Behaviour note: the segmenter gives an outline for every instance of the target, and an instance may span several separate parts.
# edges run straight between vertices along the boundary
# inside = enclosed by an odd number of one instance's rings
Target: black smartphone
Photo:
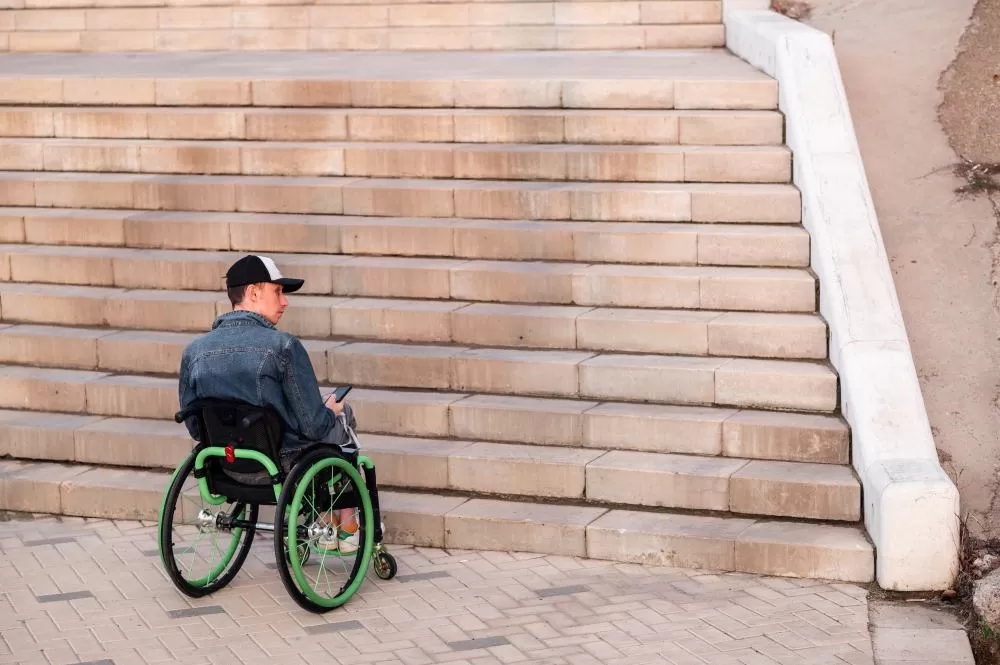
[[[338,403],[342,402],[348,393],[352,390],[353,386],[348,385],[343,387],[337,388],[333,393],[329,393],[323,396],[323,402],[325,403],[329,398],[332,394],[334,397],[336,402]]]

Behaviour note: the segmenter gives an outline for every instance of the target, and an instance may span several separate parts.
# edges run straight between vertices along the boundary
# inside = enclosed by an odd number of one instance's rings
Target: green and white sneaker
[[[339,551],[343,554],[350,554],[355,552],[359,549],[360,541],[360,533],[358,530],[351,532],[342,529],[338,529]]]

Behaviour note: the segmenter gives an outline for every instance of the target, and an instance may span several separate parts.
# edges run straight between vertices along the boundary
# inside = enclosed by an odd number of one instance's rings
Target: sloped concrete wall
[[[852,462],[863,484],[865,525],[876,547],[876,579],[885,588],[897,590],[939,589],[950,586],[958,569],[959,498],[957,489],[940,467],[913,361],[836,58],[828,35],[766,10],[767,0],[729,0],[724,7],[728,49],[780,81],[779,106],[786,117],[786,140],[794,155],[794,181],[803,194],[803,223],[812,238],[812,266],[820,281],[820,310],[830,326],[830,360],[841,376],[841,408],[852,429]]]

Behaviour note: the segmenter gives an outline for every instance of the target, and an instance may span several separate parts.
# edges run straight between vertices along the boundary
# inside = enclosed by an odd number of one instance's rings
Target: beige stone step
[[[672,354],[797,359],[824,359],[827,354],[825,324],[814,314],[762,314],[714,311],[652,310],[474,303],[458,301],[292,296],[280,328],[303,338],[353,338],[396,342],[455,343],[478,346],[551,348]],[[8,323],[107,326],[115,329],[196,332],[207,330],[216,316],[232,309],[226,296],[210,292],[131,290],[102,287],[68,287],[60,285],[0,283],[0,320]]]
[[[298,6],[303,4],[302,0],[2,0],[0,8],[11,9],[72,8],[116,8],[225,6],[250,7],[262,5],[271,6],[289,5]],[[366,6],[378,6],[380,11],[387,11],[387,5],[427,5],[429,0],[371,0]],[[593,0],[518,0],[510,4],[533,3],[567,5],[582,2],[591,3]],[[500,4],[509,4],[503,0],[434,0],[432,4],[451,3],[467,4],[484,3],[489,5]],[[315,5],[358,6],[358,0],[316,0]],[[603,1],[606,6],[606,0],[598,0],[593,3],[595,7]],[[633,2],[615,2],[624,6]],[[483,8],[477,11],[488,11]]]
[[[599,51],[469,52],[458,58],[446,51],[421,54],[419,58],[404,52],[222,52],[207,57],[176,53],[138,54],[24,54],[13,69],[0,68],[0,104],[119,106],[208,106],[408,108],[489,108],[740,109],[774,110],[777,106],[777,82],[722,49],[603,52]],[[424,27],[420,35],[434,35]]]
[[[319,378],[337,384],[379,387],[435,389],[496,394],[532,395],[696,405],[711,405],[830,412],[838,406],[837,377],[826,365],[802,361],[745,359],[721,357],[603,354],[587,351],[504,349],[361,342],[311,341],[307,345]],[[34,326],[0,328],[5,344],[2,360],[9,363],[58,364],[93,370],[155,374],[176,373],[184,346],[194,337],[187,333],[132,331],[125,332],[59,329]]]
[[[788,184],[704,183],[638,183],[534,182],[444,179],[439,180],[327,177],[225,176],[0,171],[0,205],[15,207],[261,212],[392,217],[460,217],[480,219],[681,222],[794,223],[801,219],[799,190]]]
[[[611,504],[710,510],[757,515],[804,517],[833,520],[856,521],[860,518],[861,487],[849,466],[805,465],[787,462],[748,461],[739,459],[623,451],[611,451],[586,464],[586,497],[593,501]],[[770,500],[756,503],[744,497],[767,495]],[[808,467],[799,472],[797,466]],[[782,474],[788,474],[782,483]]]
[[[389,543],[468,549],[523,551],[740,572],[837,580],[865,583],[874,579],[873,548],[858,527],[617,510],[610,511],[597,507],[507,501],[387,491],[381,495]],[[155,520],[169,474],[86,466],[0,460],[0,509],[58,513],[91,517]]]
[[[692,146],[547,144],[423,143],[188,141],[137,139],[0,139],[0,171],[86,172],[276,176],[351,176],[385,178],[455,178],[477,180],[535,180],[558,181],[789,183],[791,176],[791,154],[784,146]]]
[[[698,355],[728,355],[744,357],[799,358],[823,359],[826,355],[825,326],[811,315],[761,315],[736,313],[698,312],[679,310],[641,310],[606,308],[541,307],[483,303],[469,305],[451,313],[452,342],[503,347],[574,348],[586,350]]]
[[[860,486],[849,467],[829,464],[809,464],[641,452],[417,438],[371,434],[362,437],[362,449],[377,465],[380,484],[397,487],[463,491],[471,493],[583,499],[598,503],[705,510],[814,519],[857,521],[860,517]],[[0,410],[0,454],[24,460],[67,461],[101,465],[172,469],[182,461],[193,445],[184,425],[166,421]]]
[[[2,34],[4,50],[12,52],[176,52],[213,50],[228,51],[490,51],[557,49],[593,50],[602,49],[690,49],[720,47],[724,45],[724,27],[718,23],[703,24],[656,24],[489,26],[422,27],[400,26],[351,28],[347,27],[269,28],[265,27],[201,29],[185,28],[138,30],[112,30],[12,31]]]
[[[15,138],[29,137],[200,140],[421,142],[576,144],[746,146],[775,146],[783,144],[783,117],[776,111],[732,110],[699,111],[695,110],[463,109],[266,108],[30,107],[0,107],[0,136]]]
[[[752,326],[742,325],[744,315],[737,313],[669,311],[475,304],[450,301],[422,301],[333,298],[295,296],[282,321],[282,328],[301,337],[330,337],[374,338],[387,341],[442,342],[497,346],[632,351],[682,354],[823,359],[826,355],[825,328],[814,315],[775,315],[754,319]],[[130,290],[96,287],[0,283],[3,321],[10,323],[112,327],[122,329],[179,331],[205,331],[216,316],[230,309],[229,301],[212,292]],[[495,324],[503,321],[503,330]]]
[[[667,356],[627,355],[606,354],[591,358],[578,364],[579,397],[687,404],[710,404],[827,412],[833,412],[838,406],[837,376],[825,365],[804,362]]]
[[[836,377],[824,366],[792,361],[757,361],[677,356],[597,354],[588,351],[475,349],[458,346],[417,346],[370,342],[306,341],[318,377],[325,381],[354,385],[438,389],[504,394],[530,394],[696,404],[719,404],[827,411],[836,405]],[[176,374],[183,349],[195,337],[191,333],[107,330],[20,325],[0,328],[0,362],[112,372]]]
[[[171,331],[203,331],[215,317],[217,303],[222,302],[223,294],[211,292],[142,290],[43,284],[16,284],[0,282],[0,311],[7,321],[57,325],[135,327],[135,322],[142,321],[145,328]],[[309,324],[298,324],[307,329]]]
[[[184,425],[168,420],[137,419],[24,411],[2,410],[0,414],[0,456],[5,455],[24,460],[73,461],[88,464],[159,469],[173,469],[191,451],[193,443]]]
[[[730,510],[742,513],[780,515],[794,517],[856,521],[861,519],[860,489],[849,467],[820,464],[808,464],[770,461],[766,462],[751,461],[732,475],[730,482]]]
[[[734,410],[715,408],[551,399],[490,395],[473,395],[448,403],[447,426],[439,422],[431,424],[430,418],[412,418],[423,425],[406,430],[416,435],[509,441],[527,441],[550,445],[568,445],[653,452],[669,452],[844,464],[848,459],[849,442],[847,431],[842,422],[830,416]],[[366,412],[378,421],[403,422],[403,415],[389,420],[372,409]],[[388,431],[388,427],[369,425],[380,431]],[[382,407],[399,407],[398,401]]]
[[[318,295],[437,299],[495,302],[622,307],[739,310],[763,312],[815,312],[815,279],[806,270],[787,268],[742,268],[699,266],[658,266],[470,260],[430,258],[271,254],[282,273],[305,278],[302,294]],[[55,283],[84,286],[111,286],[130,289],[221,291],[225,270],[241,255],[236,253],[0,244],[0,279],[24,283]],[[58,263],[60,271],[51,270]]]
[[[601,26],[703,24],[721,23],[721,3],[717,0],[690,0],[684,4],[661,0],[648,0],[629,2],[459,2],[442,5],[438,2],[368,4],[356,2],[327,7],[311,3],[298,3],[279,6],[261,2],[254,6],[243,6],[239,3],[213,3],[221,6],[210,8],[140,6],[132,0],[123,0],[113,7],[104,8],[94,1],[92,8],[9,8],[7,24],[16,32],[63,31],[154,31],[158,30],[243,28],[248,29],[283,28],[297,30],[312,28],[389,28],[440,27],[467,28],[477,26]]]
[[[379,483],[392,486],[456,490],[487,494],[518,495],[557,498],[585,498],[585,470],[587,463],[601,456],[604,451],[558,447],[418,439],[376,435],[364,437],[363,448],[376,464],[379,471]]]
[[[716,0],[691,0],[685,4],[652,0],[640,2],[605,3],[583,2],[540,3],[536,2],[464,3],[415,3],[374,6],[357,3],[331,7],[300,5],[271,6],[165,7],[129,7],[127,3],[114,8],[66,9],[10,9],[6,23],[10,34],[80,33],[84,35],[122,33],[123,50],[155,50],[156,39],[141,46],[133,44],[134,35],[216,35],[227,31],[234,35],[256,35],[284,28],[288,42],[302,49],[310,44],[306,38],[310,30],[334,32],[348,28],[357,29],[368,35],[412,35],[415,28],[453,28],[453,41],[471,45],[459,39],[467,33],[486,35],[488,26],[498,30],[515,30],[517,26],[534,26],[536,32],[547,27],[553,35],[579,27],[606,26],[611,34],[632,35],[625,27],[691,25],[693,34],[712,34],[704,29],[712,25],[721,29],[721,3]],[[686,47],[722,45],[714,40],[701,45],[696,38],[688,37]],[[105,48],[83,50],[112,50],[109,38]],[[381,48],[393,48],[390,39]],[[646,45],[640,36],[636,47]]]
[[[403,392],[356,389],[350,398],[368,449],[380,434],[390,434],[394,441],[401,434],[420,441],[421,458],[410,457],[401,468],[402,459],[384,455],[381,464],[408,479],[397,484],[422,487],[408,470],[420,465],[422,478],[447,479],[445,458],[431,453],[466,446],[449,440],[493,440],[605,450],[633,450],[661,453],[682,453],[681,460],[696,455],[724,458],[773,459],[812,463],[791,465],[805,473],[819,462],[840,466],[848,462],[848,436],[844,423],[833,417],[723,409],[608,403],[480,395]],[[171,420],[176,407],[170,399],[177,389],[169,379],[117,382],[119,392],[145,391],[159,411],[150,412],[154,420],[128,417],[129,394],[107,403],[103,417],[37,411],[0,411],[0,456],[170,469],[192,447],[186,429]],[[36,410],[60,376],[47,369],[10,378],[11,390],[33,386],[34,399],[19,405]],[[792,509],[777,492],[788,488],[762,477],[758,487],[760,494],[784,511]],[[733,511],[761,513],[766,511],[745,508],[746,492],[737,475],[733,479]],[[771,442],[769,449],[745,444],[750,440]],[[824,476],[816,472],[813,477],[820,483]],[[777,463],[768,468],[781,471]]]
[[[632,222],[587,222],[476,220],[447,218],[397,218],[241,213],[146,212],[47,208],[0,208],[0,242],[57,245],[125,246],[137,248],[219,250],[294,253],[341,253],[358,255],[431,256],[485,259],[592,261],[607,263],[806,267],[810,262],[809,236],[801,227],[788,225],[695,224]]]
[[[501,441],[654,452],[669,452],[821,463],[844,464],[849,460],[849,435],[844,422],[834,416],[670,405],[641,404],[443,392],[398,391],[359,388],[352,392],[351,401],[363,432],[413,436]],[[4,372],[1,408],[72,412],[128,418],[172,419],[178,408],[175,378],[114,375],[98,372],[19,367]]]
[[[777,575],[869,582],[873,579],[873,547],[861,531],[853,527],[763,521],[621,511],[615,510],[606,513],[586,527],[587,555],[593,558],[630,561],[638,563],[684,567],[693,566]]]
[[[673,264],[763,267],[806,267],[810,261],[809,236],[800,226],[720,224],[688,224],[633,222],[579,222],[398,218],[236,213],[146,212],[27,208],[0,208],[0,241],[49,245],[70,244],[165,249],[229,250],[258,252],[305,253],[316,252],[387,256],[431,256],[482,259],[570,261],[668,265]]]

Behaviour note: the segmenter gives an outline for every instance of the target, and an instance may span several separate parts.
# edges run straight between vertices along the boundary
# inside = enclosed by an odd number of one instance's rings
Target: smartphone
[[[326,403],[330,396],[333,395],[337,403],[342,402],[349,392],[352,390],[353,386],[348,385],[343,387],[337,388],[333,393],[329,393],[323,396],[323,402]]]

